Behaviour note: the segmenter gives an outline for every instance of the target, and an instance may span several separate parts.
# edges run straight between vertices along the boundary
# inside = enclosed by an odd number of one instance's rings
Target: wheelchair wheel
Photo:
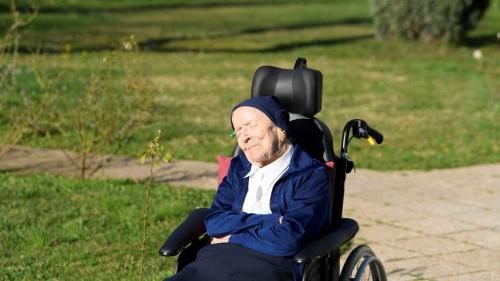
[[[365,280],[382,281],[386,281],[387,279],[386,273],[382,263],[375,255],[373,251],[366,245],[362,245],[357,247],[351,252],[346,261],[343,267],[339,280],[342,281],[358,281]]]

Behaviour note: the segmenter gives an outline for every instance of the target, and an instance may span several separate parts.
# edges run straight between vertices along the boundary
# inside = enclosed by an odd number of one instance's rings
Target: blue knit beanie
[[[248,99],[234,106],[232,112],[240,107],[246,106],[255,108],[259,110],[265,114],[275,125],[282,129],[288,134],[288,129],[289,115],[285,108],[281,104],[276,97],[272,96],[262,96]],[[231,120],[232,125],[234,129],[234,127]]]

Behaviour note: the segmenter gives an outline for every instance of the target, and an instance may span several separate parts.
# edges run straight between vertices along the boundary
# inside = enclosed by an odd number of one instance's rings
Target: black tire
[[[362,245],[357,247],[351,252],[346,261],[343,267],[339,280],[342,281],[359,281],[364,280],[383,281],[387,281],[386,273],[382,263],[375,255],[373,251],[366,245]]]

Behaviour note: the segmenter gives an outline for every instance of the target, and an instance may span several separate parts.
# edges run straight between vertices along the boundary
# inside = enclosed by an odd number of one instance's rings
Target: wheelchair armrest
[[[357,222],[351,219],[341,219],[340,223],[335,227],[328,233],[317,240],[313,241],[294,256],[294,261],[299,264],[308,264],[317,258],[319,258],[327,254],[333,250],[340,248],[344,244],[354,237],[357,232],[359,228]]]
[[[184,221],[182,224],[177,227],[167,239],[158,251],[161,256],[174,256],[176,255],[191,242],[199,237],[206,232],[204,220],[208,212],[208,208],[199,208],[192,211]]]

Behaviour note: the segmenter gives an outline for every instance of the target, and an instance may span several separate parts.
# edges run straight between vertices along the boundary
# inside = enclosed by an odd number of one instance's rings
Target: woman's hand
[[[229,239],[231,235],[226,235],[228,236],[220,237],[213,237],[211,243],[211,244],[228,243],[229,241]]]
[[[219,237],[213,237],[211,241],[211,245],[212,244],[228,243],[231,235],[225,235],[227,236]],[[279,223],[280,225],[283,221],[283,216],[280,216],[279,219]]]

